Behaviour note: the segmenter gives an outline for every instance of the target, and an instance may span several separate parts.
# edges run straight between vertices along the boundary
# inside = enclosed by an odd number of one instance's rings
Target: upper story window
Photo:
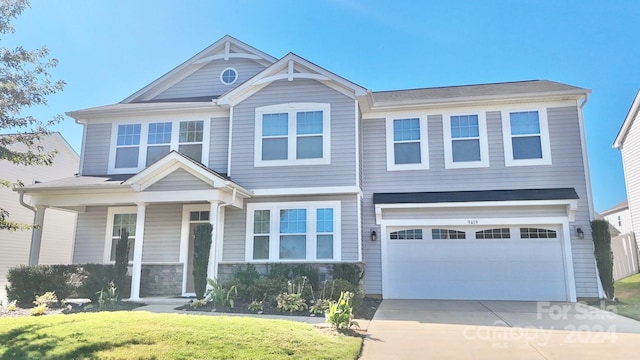
[[[232,68],[226,68],[221,72],[220,76],[220,80],[223,84],[227,85],[231,85],[237,81],[238,75],[236,69]]]
[[[247,261],[312,261],[321,259],[326,260],[340,260],[341,235],[340,237],[341,217],[340,202],[332,201],[325,202],[295,203],[249,204],[247,214],[247,236],[246,257]]]
[[[208,164],[208,155],[209,121],[199,120],[190,120],[186,121],[172,120],[173,121],[134,123],[115,123],[112,138],[113,147],[110,155],[108,173],[113,174],[135,173],[152,164],[173,150],[177,151],[203,164]]]
[[[330,164],[330,105],[317,103],[293,103],[262,107],[256,109],[255,153],[254,162],[255,167],[268,166],[306,165],[325,164]]]
[[[400,170],[429,169],[427,134],[427,124],[426,117],[422,118],[418,117],[413,117],[409,118],[387,118],[386,126],[387,130],[387,171]]]
[[[489,167],[488,146],[485,113],[474,113],[472,114],[457,114],[443,115],[443,119],[445,151],[445,168],[462,168],[485,167]]]
[[[502,115],[503,139],[504,143],[505,161],[505,166],[546,165],[551,164],[551,156],[546,111],[542,110],[533,110],[529,111],[503,111]]]

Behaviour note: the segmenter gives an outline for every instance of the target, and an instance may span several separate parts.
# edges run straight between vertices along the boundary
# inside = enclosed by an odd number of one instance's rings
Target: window
[[[503,135],[505,154],[505,166],[511,166],[536,165],[546,165],[551,164],[551,158],[547,124],[546,111],[542,110],[530,110],[526,111],[502,111],[502,117]]]
[[[483,112],[476,114],[465,114],[443,115],[443,121],[445,141],[445,168],[489,167],[487,137],[485,116]]]
[[[255,158],[254,157],[255,166],[275,166],[330,164],[330,104],[302,103],[292,103],[280,105],[262,107],[256,109]]]
[[[247,261],[291,261],[340,260],[340,202],[327,202],[284,203],[264,204],[248,204],[247,235],[246,255]]]
[[[209,122],[202,120],[190,120],[186,121],[172,120],[173,121],[154,122],[131,124],[114,124],[113,137],[114,149],[110,154],[108,173],[112,174],[135,173],[159,160],[173,150],[204,164],[208,163],[209,154],[206,150],[209,136]]]
[[[557,238],[557,232],[553,230],[540,228],[520,228],[520,235],[521,239],[535,239],[542,238],[546,239],[547,238]]]
[[[190,214],[189,221],[209,221],[210,212],[208,211],[191,211]]]
[[[390,240],[419,240],[423,239],[423,236],[422,229],[409,229],[407,230],[403,230],[392,232],[390,234]]]
[[[428,158],[427,127],[426,117],[422,118],[418,117],[413,117],[409,118],[387,118],[386,126],[387,130],[387,171],[401,170],[428,169],[429,165]]]
[[[117,136],[115,160],[115,168],[126,168],[137,167],[140,148],[141,124],[125,124],[123,125],[118,125],[117,130]]]
[[[226,68],[221,72],[220,76],[220,80],[223,84],[228,85],[230,85],[236,82],[237,78],[237,71],[233,68]]]
[[[122,231],[126,230],[129,234],[128,238],[129,244],[129,251],[128,255],[129,261],[133,260],[134,249],[136,238],[136,230],[137,212],[136,207],[112,207],[108,209],[107,218],[107,224],[104,254],[104,262],[106,263],[115,261],[116,246],[121,240]]]
[[[508,228],[493,228],[495,229],[491,229],[479,231],[476,232],[476,239],[510,239],[510,229]]]
[[[461,231],[454,230],[448,229],[432,229],[432,239],[436,240],[445,239],[466,239],[466,235],[465,232]]]

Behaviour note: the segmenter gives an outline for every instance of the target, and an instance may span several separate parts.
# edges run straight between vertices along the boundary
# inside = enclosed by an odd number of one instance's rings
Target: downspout
[[[590,221],[594,221],[594,213],[592,195],[592,190],[590,172],[587,153],[585,129],[584,128],[584,123],[583,110],[589,98],[589,94],[585,93],[584,99],[579,106],[579,124],[582,143],[583,162],[585,177],[590,181],[586,181],[587,192],[589,211],[589,217]],[[598,295],[601,299],[606,297],[601,282],[597,262],[594,256],[594,264],[596,276],[596,280],[598,289]]]
[[[237,195],[237,188],[233,188],[232,197],[231,201],[226,203],[217,204],[217,209],[216,214],[217,214],[215,231],[216,233],[214,237],[215,243],[212,245],[215,250],[215,256],[213,270],[213,274],[214,278],[217,278],[218,270],[218,264],[222,258],[222,249],[218,247],[220,243],[218,234],[220,229],[221,217],[221,209],[228,206],[233,204],[235,202]]]
[[[32,233],[29,256],[28,265],[31,266],[38,265],[39,261],[42,236],[42,229],[44,218],[44,212],[47,207],[43,207],[39,213],[37,208],[28,204],[24,202],[24,192],[20,191],[19,200],[20,205],[34,212],[34,216]]]

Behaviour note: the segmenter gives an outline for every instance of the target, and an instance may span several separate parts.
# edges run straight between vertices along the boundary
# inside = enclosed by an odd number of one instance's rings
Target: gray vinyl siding
[[[209,157],[209,162],[208,167],[222,174],[227,174],[228,156],[229,126],[229,117],[223,118],[215,118],[211,119],[210,134]]]
[[[102,123],[100,124],[86,124],[86,137],[84,140],[84,150],[82,155],[83,159],[83,164],[82,175],[107,175],[110,146],[112,124],[108,123]]]
[[[161,205],[149,205],[146,210],[145,231],[143,250],[143,263],[174,263],[179,261],[182,214],[182,204],[165,204]]]
[[[264,70],[264,66],[252,60],[246,59],[232,59],[226,61],[222,59],[218,59],[209,63],[169,88],[155,97],[154,100],[165,99],[205,96],[218,96],[226,93],[241,84],[261,71]],[[235,68],[239,77],[234,84],[228,85],[223,84],[220,80],[220,75],[222,71],[229,67]]]
[[[107,207],[103,206],[95,206],[93,207],[87,207],[85,212],[78,213],[75,242],[73,257],[73,263],[104,263],[104,251],[106,235],[107,211]]]
[[[301,202],[304,207],[304,202],[315,201],[341,201],[341,257],[342,261],[353,262],[358,260],[358,238],[357,234],[358,230],[357,211],[357,199],[356,195],[345,195],[343,196],[306,196],[267,198],[255,198],[245,202],[245,204],[249,203],[280,202]],[[226,208],[224,229],[225,231],[223,246],[223,261],[232,262],[241,262],[245,261],[246,217],[246,205],[245,209],[239,210],[230,208]]]
[[[428,139],[430,169],[386,172],[386,144],[385,119],[364,120],[363,147],[364,194],[363,229],[376,227],[372,194],[378,192],[448,191],[574,187],[579,196],[576,222],[570,223],[576,284],[578,297],[594,297],[598,295],[590,227],[586,182],[584,171],[579,125],[578,108],[573,107],[548,108],[548,116],[552,161],[552,165],[505,167],[502,134],[501,112],[490,112],[486,113],[490,167],[465,169],[444,169],[444,144],[442,115],[428,115]],[[366,292],[371,293],[382,293],[380,242],[364,241],[364,260],[366,264]],[[585,239],[576,239],[575,230],[578,226],[585,230]]]
[[[632,230],[636,235],[636,240],[640,245],[640,126],[639,122],[640,114],[637,114],[632,123],[624,141],[621,149],[626,186],[628,203],[631,216]]]
[[[159,181],[147,188],[146,191],[167,191],[190,190],[210,190],[212,187],[183,169],[177,169]]]
[[[231,177],[237,182],[247,188],[252,189],[298,187],[355,186],[357,178],[355,139],[355,105],[354,100],[314,80],[296,80],[292,82],[284,81],[276,81],[245,100],[234,108]],[[261,167],[254,167],[255,108],[263,106],[282,104],[294,102],[331,103],[331,163],[326,165]]]

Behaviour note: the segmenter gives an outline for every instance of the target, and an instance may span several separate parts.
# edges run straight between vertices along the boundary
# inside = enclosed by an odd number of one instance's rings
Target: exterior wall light
[[[371,232],[371,241],[377,241],[377,233],[375,229],[372,229]]]
[[[581,228],[577,228],[576,231],[579,239],[583,239],[584,237],[584,232]]]

